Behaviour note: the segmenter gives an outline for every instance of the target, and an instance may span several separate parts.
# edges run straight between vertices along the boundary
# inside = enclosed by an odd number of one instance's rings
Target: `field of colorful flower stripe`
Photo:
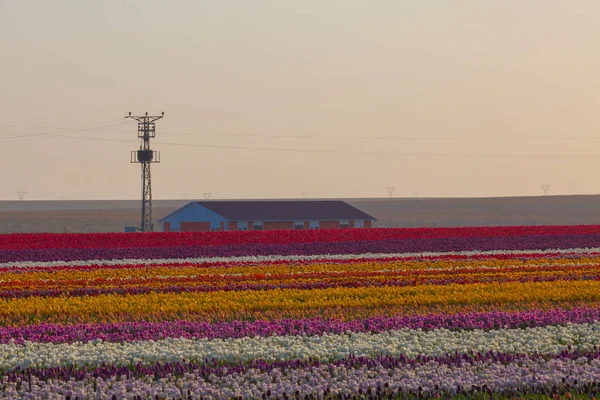
[[[600,387],[600,225],[411,229],[369,229],[188,233],[66,234],[26,234],[0,235],[0,398],[137,399],[216,399],[483,398],[594,398]]]

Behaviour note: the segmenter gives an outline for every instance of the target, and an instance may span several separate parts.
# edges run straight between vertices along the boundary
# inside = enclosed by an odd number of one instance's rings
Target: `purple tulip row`
[[[51,249],[0,250],[0,262],[39,261],[70,261],[87,260],[150,259],[208,257],[225,257],[259,255],[265,256],[272,255],[352,254],[417,252],[432,251],[439,252],[462,251],[471,251],[549,249],[588,248],[600,246],[600,234],[588,234],[586,235],[543,235],[504,237],[466,237],[423,239],[411,239],[333,243],[316,242],[312,243],[298,243],[274,245],[264,244],[256,244],[212,247],[202,246],[138,248],[132,249]]]
[[[281,362],[254,361],[246,364],[230,365],[183,363],[159,364],[144,366],[139,364],[128,367],[104,366],[91,370],[60,367],[45,369],[30,368],[6,373],[0,381],[0,394],[8,395],[29,393],[41,396],[51,390],[73,399],[77,396],[88,397],[92,394],[108,393],[119,398],[131,398],[135,395],[145,398],[163,398],[159,393],[170,398],[188,398],[192,396],[209,396],[213,398],[226,398],[242,396],[246,398],[304,398],[310,395],[319,398],[336,398],[340,395],[380,398],[414,396],[423,397],[463,395],[489,395],[493,393],[502,395],[531,394],[555,395],[568,392],[595,395],[600,388],[600,371],[597,366],[600,353],[596,350],[588,353],[564,352],[554,357],[545,357],[538,355],[516,355],[491,353],[481,354],[454,354],[441,357],[424,357],[414,360],[384,356],[373,358],[351,357],[331,363],[323,363],[312,360],[296,360]]]
[[[372,358],[368,357],[351,355],[346,358],[334,361],[321,361],[317,359],[298,359],[282,361],[269,361],[262,359],[256,359],[242,363],[234,364],[229,363],[224,364],[216,360],[206,360],[202,363],[192,362],[158,363],[146,365],[139,363],[128,366],[105,365],[95,368],[67,366],[43,368],[31,367],[23,369],[18,367],[1,375],[8,381],[17,381],[21,377],[30,375],[42,379],[64,379],[73,378],[77,380],[82,380],[89,375],[106,378],[113,376],[138,377],[152,375],[156,378],[163,378],[171,374],[182,376],[187,373],[198,372],[204,377],[212,375],[220,377],[237,373],[242,374],[252,370],[261,373],[268,373],[276,369],[303,369],[318,368],[323,366],[355,368],[361,366],[373,367],[378,366],[388,369],[414,366],[433,363],[446,366],[456,366],[499,363],[504,364],[529,360],[575,360],[585,357],[588,361],[600,359],[600,349],[583,352],[578,350],[564,351],[554,357],[540,354],[522,354],[502,353],[490,351],[485,353],[455,353],[442,356],[419,356],[415,358],[410,358],[404,355],[397,356],[381,355]]]
[[[17,327],[0,327],[0,343],[8,343],[12,341],[22,345],[25,341],[51,343],[89,342],[98,339],[110,342],[122,342],[157,340],[168,338],[234,338],[279,335],[306,335],[339,334],[350,331],[355,332],[379,332],[404,328],[430,330],[443,328],[453,330],[476,329],[488,330],[506,328],[542,327],[552,325],[563,325],[567,323],[589,323],[600,320],[600,307],[541,310],[515,312],[499,311],[450,314],[439,313],[420,316],[398,316],[394,317],[380,316],[359,320],[344,321],[338,320],[312,319],[263,321],[233,321],[216,323],[183,321],[106,323],[104,324],[83,324],[73,325],[45,324]]]

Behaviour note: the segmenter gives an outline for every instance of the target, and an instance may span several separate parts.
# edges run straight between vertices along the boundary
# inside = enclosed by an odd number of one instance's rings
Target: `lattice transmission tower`
[[[547,195],[549,187],[551,186],[547,184],[542,184],[544,185],[541,185],[543,192],[544,195]]]
[[[150,115],[146,112],[144,116],[133,116],[130,111],[127,117],[138,121],[138,137],[140,140],[140,149],[131,152],[131,163],[140,163],[142,168],[142,198],[141,221],[141,225],[139,229],[143,232],[153,232],[152,205],[151,177],[150,168],[151,163],[160,163],[160,153],[150,149],[150,139],[155,137],[155,121],[164,117],[164,112],[160,115]]]

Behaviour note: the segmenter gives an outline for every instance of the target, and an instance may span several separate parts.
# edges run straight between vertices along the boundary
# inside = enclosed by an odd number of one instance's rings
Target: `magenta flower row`
[[[45,233],[0,235],[0,249],[11,250],[25,249],[90,248],[138,248],[180,246],[225,246],[245,244],[285,244],[296,243],[372,241],[403,239],[424,239],[470,237],[507,237],[541,235],[575,235],[600,234],[600,225],[579,225],[577,226],[521,226],[438,228],[396,228],[290,231],[238,231],[214,232],[146,233],[142,235],[132,235],[128,233],[59,234]]]
[[[49,343],[89,342],[98,339],[105,341],[118,343],[169,338],[234,338],[279,335],[321,335],[326,333],[337,334],[345,332],[379,332],[405,328],[431,330],[443,328],[453,330],[478,329],[489,330],[503,328],[545,327],[551,325],[564,325],[568,323],[589,323],[600,320],[600,308],[582,308],[538,310],[515,312],[501,311],[449,314],[438,313],[419,316],[372,317],[362,320],[353,320],[349,321],[316,319],[302,319],[298,320],[286,319],[271,321],[234,321],[213,323],[207,322],[175,321],[151,322],[134,322],[68,325],[50,324],[16,327],[0,327],[0,343],[15,342],[22,345],[25,341]]]

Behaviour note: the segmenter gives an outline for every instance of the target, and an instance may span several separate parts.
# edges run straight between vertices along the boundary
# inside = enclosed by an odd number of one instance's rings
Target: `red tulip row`
[[[481,251],[519,251],[594,248],[600,247],[600,234],[575,235],[577,234],[510,236],[490,236],[431,238],[415,238],[376,240],[362,240],[361,233],[368,230],[355,230],[356,239],[352,241],[320,241],[280,244],[260,243],[238,244],[215,246],[177,246],[117,248],[102,248],[100,243],[98,248],[37,248],[13,250],[0,249],[0,262],[5,263],[67,261],[100,260],[167,259],[206,258],[217,257],[242,257],[255,256],[268,257],[276,255],[283,256],[316,256],[328,254],[341,255],[359,255],[371,253],[383,254],[404,253]]]
[[[430,228],[345,229],[299,231],[236,231],[214,232],[134,233],[56,234],[41,233],[31,234],[12,234],[0,235],[0,250],[47,249],[93,249],[198,246],[224,246],[250,244],[285,244],[369,241],[408,239],[431,239],[481,237],[505,237],[547,235],[579,235],[600,234],[600,225],[579,225],[575,226],[538,226],[492,227]]]

